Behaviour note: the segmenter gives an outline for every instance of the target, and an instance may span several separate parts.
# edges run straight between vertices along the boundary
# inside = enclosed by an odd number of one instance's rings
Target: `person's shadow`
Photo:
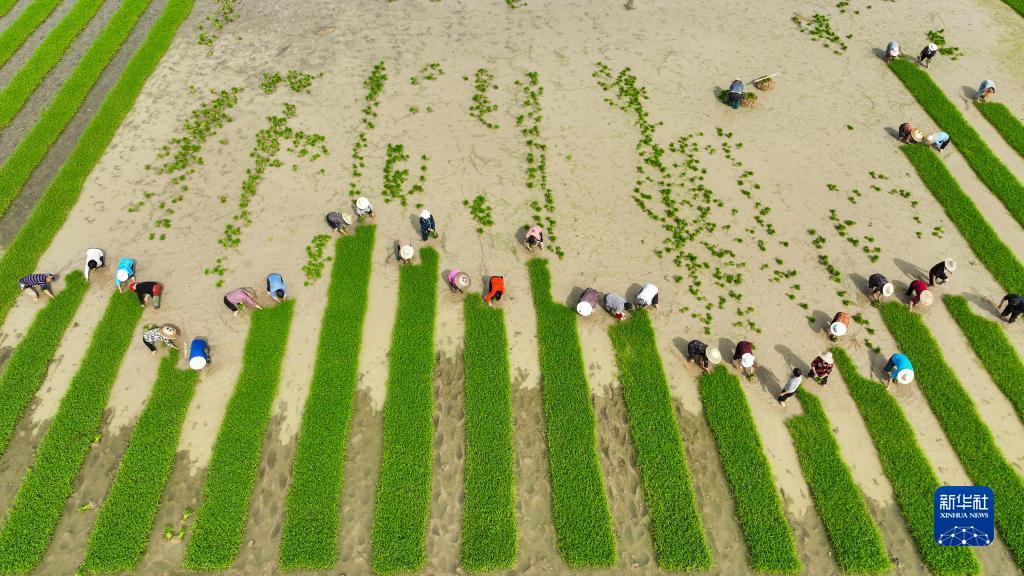
[[[574,286],[570,292],[565,302],[566,306],[574,310],[576,309],[576,306],[580,299],[585,289],[577,286]]]
[[[819,333],[819,332],[827,334],[828,327],[829,327],[834,316],[820,310],[814,310],[812,314],[815,323],[809,325],[812,332]]]
[[[897,128],[887,127],[885,127],[884,130],[889,136],[895,139],[899,139],[899,132]]]
[[[893,262],[900,270],[903,273],[912,280],[920,278],[927,278],[927,273],[925,270],[914,264],[898,258],[894,258]]]
[[[773,398],[777,398],[781,394],[783,387],[779,379],[766,368],[759,366],[755,370],[755,376],[759,382],[762,390],[770,394]]]
[[[963,296],[970,302],[999,318],[1000,312],[998,307],[992,300],[973,293],[964,293]]]
[[[961,86],[962,96],[965,102],[969,102],[977,100],[979,93],[976,88],[965,85]]]
[[[848,275],[850,279],[861,293],[866,296],[870,296],[867,278],[857,273],[852,273]]]
[[[718,348],[721,353],[723,358],[723,362],[731,362],[736,348],[736,343],[730,339],[726,338],[720,338],[719,341]]]

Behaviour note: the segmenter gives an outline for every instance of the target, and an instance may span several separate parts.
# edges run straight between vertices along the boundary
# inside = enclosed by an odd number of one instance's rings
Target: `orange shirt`
[[[484,298],[484,302],[489,302],[497,294],[503,294],[505,290],[503,277],[497,276],[492,276],[489,281],[490,289],[489,293]]]

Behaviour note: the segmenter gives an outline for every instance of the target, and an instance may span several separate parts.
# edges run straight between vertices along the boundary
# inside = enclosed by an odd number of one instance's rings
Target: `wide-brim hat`
[[[464,289],[469,287],[471,283],[470,277],[467,273],[461,272],[454,277],[455,284],[459,287]]]
[[[369,208],[370,202],[366,197],[360,197],[356,200],[355,204],[358,209],[363,210]]]
[[[834,360],[833,356],[831,352],[826,352],[824,353],[823,353],[819,356],[825,363],[830,364],[834,364]]]
[[[715,347],[709,346],[706,354],[708,359],[711,364],[718,364],[722,361],[722,356],[719,350]]]
[[[413,247],[410,245],[405,245],[400,247],[399,252],[399,256],[404,260],[409,260],[413,258],[415,252]]]
[[[882,295],[886,297],[891,297],[894,293],[895,289],[893,283],[886,283],[882,288]]]
[[[116,277],[118,281],[125,282],[130,278],[130,274],[127,270],[122,268],[116,271]]]
[[[904,368],[897,373],[896,381],[900,384],[910,384],[914,379],[915,375],[913,370],[908,368]]]
[[[750,353],[744,353],[740,359],[740,363],[743,368],[749,368],[753,367],[755,360],[754,355]]]
[[[934,43],[930,43],[927,47],[929,51],[934,52],[938,50],[938,46]]]
[[[420,218],[425,219],[429,219],[431,218],[431,214],[428,210],[424,209],[423,209],[420,214]]]
[[[159,327],[159,331],[161,335],[169,339],[173,340],[177,338],[180,332],[178,328],[171,324],[165,324]]]
[[[931,292],[927,290],[925,290],[920,293],[919,298],[920,302],[925,306],[930,306],[933,302],[934,298]]]
[[[944,261],[944,266],[947,271],[952,272],[956,270],[956,262],[951,258],[946,258]]]
[[[585,301],[579,301],[576,306],[576,310],[580,315],[584,317],[588,317],[592,314],[593,310],[593,306],[589,302]]]
[[[341,217],[342,221],[345,225],[350,225],[352,224],[354,220],[352,215],[348,213],[341,213]]]
[[[835,322],[830,325],[829,330],[831,334],[838,337],[842,337],[846,334],[848,329],[847,325],[840,322]]]
[[[924,135],[922,131],[918,129],[916,129],[911,132],[911,138],[915,141],[919,142],[923,140],[924,139]]]
[[[189,365],[191,369],[196,370],[200,370],[204,368],[207,364],[207,360],[202,356],[194,356],[189,361]]]

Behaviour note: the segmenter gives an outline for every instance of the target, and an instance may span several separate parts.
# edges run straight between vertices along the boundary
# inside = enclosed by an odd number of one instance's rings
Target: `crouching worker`
[[[753,353],[753,344],[748,341],[740,341],[736,346],[735,352],[733,358],[733,364],[740,368],[746,376],[751,376],[754,374],[755,366],[755,357]]]
[[[720,351],[716,348],[698,340],[691,340],[687,347],[687,357],[689,361],[694,363],[701,367],[704,372],[710,372],[713,366],[717,365],[721,362],[722,358]]]
[[[115,274],[115,284],[119,292],[123,292],[122,284],[135,281],[135,269],[136,261],[131,258],[120,258]]]
[[[226,307],[233,312],[234,317],[238,315],[239,307],[245,307],[250,306],[256,309],[262,309],[255,299],[256,295],[254,288],[239,288],[225,295],[223,300]]]
[[[936,284],[943,284],[948,281],[949,277],[956,269],[956,262],[951,258],[947,258],[943,261],[938,263],[931,268],[929,272],[929,278],[928,282],[929,286],[933,286]]]
[[[632,311],[633,305],[625,300],[623,297],[615,293],[606,293],[602,301],[603,306],[607,312],[616,318],[616,320],[624,320],[626,311]]]
[[[910,297],[909,306],[911,310],[919,303],[926,307],[931,305],[933,301],[933,294],[928,290],[928,286],[922,279],[915,279],[909,286],[905,296]]]
[[[995,83],[991,80],[985,79],[981,84],[978,90],[978,101],[985,102],[990,97],[995,94],[996,90]]]
[[[599,298],[599,293],[594,289],[589,287],[584,290],[579,299],[576,306],[576,310],[579,315],[585,317],[589,317],[598,304]]]
[[[90,278],[91,271],[105,267],[105,255],[102,249],[96,248],[89,248],[86,252],[86,260],[84,270],[84,274],[87,282]]]
[[[488,283],[488,292],[483,299],[488,306],[492,306],[494,302],[500,301],[504,294],[505,290],[504,280],[503,276],[490,276]]]
[[[159,282],[151,281],[145,282],[131,282],[129,285],[129,291],[136,293],[140,306],[144,308],[148,297],[151,301],[155,310],[160,308],[163,284]]]
[[[636,298],[636,306],[641,309],[649,307],[656,308],[659,302],[659,290],[655,285],[648,283],[641,289]]]
[[[398,259],[399,264],[406,264],[411,262],[415,254],[415,249],[411,244],[403,240],[398,240],[396,243]]]
[[[527,231],[524,241],[526,248],[531,251],[535,248],[539,248],[543,251],[543,245],[544,241],[543,236],[543,231],[538,225],[531,225]]]
[[[1024,297],[1018,294],[1011,293],[1004,296],[999,305],[1000,310],[1000,318],[1005,320],[1009,323],[1014,323],[1018,317],[1024,312]],[[1006,305],[1005,309],[1001,309],[1005,303]]]
[[[914,379],[914,369],[908,357],[900,352],[891,356],[883,370],[889,375],[887,387],[896,382],[900,384],[910,384]]]
[[[847,312],[839,311],[834,317],[829,327],[828,333],[830,341],[837,342],[839,339],[847,334],[849,328],[849,324],[852,318]]]
[[[898,58],[902,53],[901,48],[899,42],[895,41],[890,41],[887,46],[884,57],[885,62],[889,63]]]
[[[811,362],[809,374],[808,375],[818,382],[822,386],[826,386],[828,382],[828,378],[834,367],[834,359],[831,352],[824,352],[818,356]]]
[[[142,337],[145,345],[154,356],[157,350],[156,345],[158,342],[162,342],[169,348],[174,349],[178,349],[174,342],[179,335],[179,331],[176,326],[169,324],[165,324],[158,327],[154,324],[150,324],[144,327],[144,331]]]
[[[283,278],[279,273],[270,273],[266,279],[266,287],[268,295],[275,301],[280,303],[287,299],[287,294]]]
[[[203,369],[211,361],[209,347],[207,341],[201,338],[196,338],[191,341],[189,352],[189,358],[188,362],[191,369],[198,371]]]
[[[336,212],[329,212],[325,218],[327,224],[332,230],[339,234],[347,234],[347,227],[353,224],[353,219],[352,214]]]
[[[737,77],[731,84],[727,96],[727,103],[734,109],[738,109],[741,103],[744,86],[743,82]]]
[[[469,275],[457,269],[452,269],[449,273],[447,278],[450,290],[453,292],[463,293],[471,284],[471,280]]]
[[[893,296],[894,290],[894,286],[884,275],[876,273],[869,276],[868,285],[869,296],[874,302],[879,302],[884,298]]]
[[[47,273],[36,273],[24,277],[19,280],[19,289],[32,296],[34,300],[38,300],[40,292],[52,298],[55,296],[52,290],[52,284],[55,279],[55,275]]]

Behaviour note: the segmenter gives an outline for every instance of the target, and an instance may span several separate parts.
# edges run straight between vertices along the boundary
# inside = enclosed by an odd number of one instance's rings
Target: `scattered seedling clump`
[[[198,24],[198,45],[208,46],[208,55],[212,55],[213,51],[213,45],[219,37],[219,32],[223,29],[226,24],[236,21],[239,17],[236,8],[236,0],[216,0],[217,7],[214,13],[205,17],[203,23]]]
[[[303,285],[308,285],[321,277],[323,268],[332,258],[324,255],[324,248],[333,236],[325,234],[317,234],[311,241],[310,245],[306,247],[307,258],[307,262],[303,267],[306,277]]]
[[[525,0],[505,0],[506,5],[510,8],[514,9],[526,6]]]
[[[403,207],[407,205],[407,197],[423,192],[426,179],[427,163],[429,157],[425,154],[420,157],[421,162],[419,175],[416,182],[407,188],[404,186],[409,175],[409,169],[403,167],[410,157],[402,144],[389,144],[386,149],[386,158],[383,169],[383,190],[382,195],[385,202],[398,201]]]
[[[816,13],[810,18],[794,15],[790,20],[797,25],[798,29],[801,33],[807,34],[815,41],[821,41],[824,47],[832,50],[834,54],[841,55],[845,53],[848,48],[846,41],[853,37],[848,34],[845,39],[838,34],[832,29],[830,19],[827,15]]]
[[[310,94],[313,81],[323,76],[322,72],[315,76],[310,74],[295,70],[289,70],[284,78],[280,73],[275,72],[269,73],[263,73],[260,83],[261,90],[267,94],[271,94],[275,92],[278,85],[285,81],[293,92]]]
[[[418,85],[424,82],[437,80],[440,76],[444,75],[444,71],[440,64],[436,62],[432,62],[422,67],[416,75],[410,77],[410,85]]]
[[[492,208],[487,203],[487,198],[483,195],[479,195],[474,198],[472,203],[468,200],[464,200],[463,204],[469,209],[471,217],[477,222],[478,226],[475,231],[479,234],[483,234],[485,228],[493,225]]]
[[[945,31],[945,29],[931,30],[926,33],[929,41],[939,47],[939,54],[950,57],[952,61],[955,61],[964,55],[960,48],[956,46],[951,46],[947,45],[947,41],[943,35]]]
[[[547,164],[547,144],[541,140],[542,107],[540,99],[544,91],[537,72],[526,72],[526,80],[516,80],[515,84],[520,90],[520,103],[524,111],[516,119],[516,125],[519,127],[527,148],[526,158],[526,187],[542,194],[542,200],[534,199],[529,203],[533,211],[533,222],[545,228],[548,242],[552,250],[560,259],[564,258],[564,252],[557,242],[554,195],[548,181]]]
[[[498,90],[498,85],[494,83],[494,75],[487,70],[482,68],[476,71],[474,77],[474,88],[473,103],[470,107],[470,115],[478,120],[481,124],[490,129],[495,129],[500,128],[498,124],[489,120],[486,116],[491,113],[497,111],[498,107],[496,104],[492,103],[487,94],[489,90]]]
[[[377,109],[380,103],[380,98],[387,80],[385,63],[381,61],[374,65],[369,75],[364,81],[363,85],[367,92],[364,99],[365,104],[361,111],[360,128],[353,146],[351,157],[351,180],[349,186],[349,196],[356,197],[364,194],[359,185],[362,175],[362,171],[365,167],[365,159],[362,151],[368,146],[367,135],[369,131],[374,129],[378,114]]]

